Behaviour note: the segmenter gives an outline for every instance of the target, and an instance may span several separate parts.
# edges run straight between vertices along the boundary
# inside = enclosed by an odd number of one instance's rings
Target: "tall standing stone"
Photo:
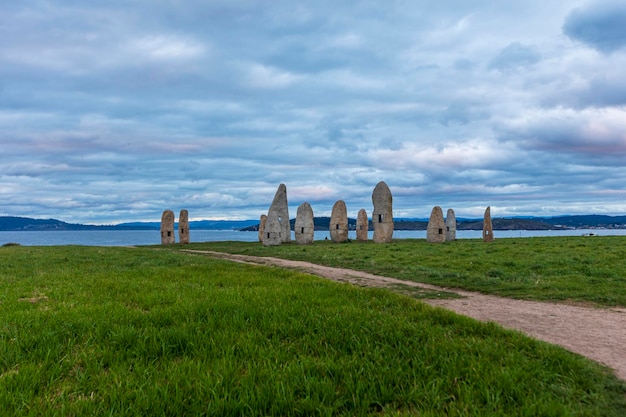
[[[270,211],[276,211],[281,228],[281,235],[282,243],[286,243],[290,242],[291,238],[290,218],[289,217],[287,195],[286,186],[280,183],[268,212],[268,218]]]
[[[263,234],[265,227],[267,219],[267,215],[263,214],[260,217],[260,221],[258,231],[258,238],[259,242],[263,242]]]
[[[271,210],[268,214],[264,229],[263,240],[262,242],[263,246],[276,246],[281,244],[282,240],[281,236],[282,228],[277,211]]]
[[[392,195],[386,183],[381,180],[376,186],[373,192],[372,197],[373,206],[372,221],[374,231],[373,238],[374,242],[379,243],[388,243],[392,241],[393,231],[394,227],[392,209]]]
[[[162,215],[160,228],[161,238],[161,244],[175,244],[175,235],[174,228],[175,216],[173,211],[169,210],[165,210]]]
[[[302,245],[312,244],[314,241],[314,217],[312,208],[308,202],[303,202],[298,208],[294,228],[296,243]]]
[[[456,240],[456,218],[455,213],[453,209],[448,209],[445,221],[446,229],[446,241],[452,241]]]
[[[348,241],[348,221],[346,203],[342,200],[338,200],[334,205],[332,210],[329,228],[330,233],[332,241],[336,243],[340,243]]]
[[[490,211],[490,206],[488,206],[484,213],[483,230],[483,241],[486,242],[490,242],[494,241],[493,229],[491,216]]]
[[[368,233],[369,225],[367,213],[365,209],[361,209],[358,213],[356,223],[356,237],[357,241],[368,241]]]
[[[446,238],[445,228],[445,224],[442,210],[440,206],[436,206],[432,209],[431,213],[427,228],[427,241],[431,243],[441,243],[445,242]]]
[[[184,209],[180,211],[178,224],[179,242],[182,244],[189,244],[190,242],[189,222],[188,217],[188,210]]]

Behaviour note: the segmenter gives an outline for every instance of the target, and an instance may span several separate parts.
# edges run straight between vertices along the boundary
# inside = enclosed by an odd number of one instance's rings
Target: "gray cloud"
[[[501,50],[495,58],[491,62],[489,66],[490,68],[502,70],[508,70],[531,65],[537,63],[541,58],[539,53],[532,47],[523,45],[518,42],[513,42]]]
[[[574,9],[566,18],[563,27],[563,32],[570,38],[581,42],[603,52],[613,52],[626,47],[626,4],[620,1],[608,0],[601,0],[587,3],[583,7]]]

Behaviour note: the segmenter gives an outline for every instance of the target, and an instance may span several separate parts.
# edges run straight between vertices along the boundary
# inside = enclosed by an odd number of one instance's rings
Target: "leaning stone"
[[[174,244],[175,242],[174,224],[175,218],[174,212],[170,210],[165,210],[162,215],[161,223],[160,227],[161,239],[161,244]]]
[[[312,244],[314,241],[314,217],[312,208],[308,202],[303,202],[298,208],[294,228],[296,243],[301,245]]]
[[[493,229],[491,216],[490,211],[490,205],[486,210],[484,214],[483,229],[483,241],[486,242],[490,242],[494,241]]]
[[[365,209],[361,209],[358,213],[356,223],[356,237],[357,241],[368,241],[368,233],[369,225],[367,213]]]
[[[269,215],[269,211],[275,211],[277,214],[279,223],[281,226],[281,235],[282,243],[288,243],[291,239],[291,231],[289,214],[288,210],[288,206],[286,186],[284,184],[280,184],[277,190],[272,203],[268,211],[268,217]]]
[[[260,217],[260,221],[258,229],[258,238],[259,242],[263,242],[263,234],[265,226],[267,219],[267,215],[263,214]]]
[[[330,224],[329,229],[332,241],[336,243],[340,243],[348,241],[348,221],[346,203],[342,200],[338,200],[334,205],[331,214]]]
[[[182,244],[189,244],[190,242],[189,226],[188,215],[188,210],[184,209],[180,211],[179,218],[178,226],[179,238],[179,242]]]
[[[446,241],[452,241],[456,240],[456,220],[455,213],[453,209],[448,209],[445,221],[446,229]]]
[[[282,241],[281,236],[282,231],[281,229],[281,225],[279,221],[279,217],[277,212],[272,210],[268,214],[264,229],[263,240],[262,242],[263,246],[275,246],[280,245]]]
[[[373,206],[372,221],[374,231],[373,236],[374,243],[388,243],[392,241],[394,227],[392,209],[392,195],[388,187],[385,182],[381,181],[376,186],[373,192],[372,197]]]
[[[441,243],[445,242],[446,238],[446,234],[444,232],[445,228],[445,224],[441,207],[436,206],[432,209],[431,213],[427,228],[427,241],[431,243]]]

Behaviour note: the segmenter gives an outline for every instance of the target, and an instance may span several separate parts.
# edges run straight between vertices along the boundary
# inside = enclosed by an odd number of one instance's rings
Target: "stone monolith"
[[[298,208],[294,228],[296,243],[302,245],[312,244],[314,241],[314,216],[312,208],[308,202],[303,202]]]
[[[356,223],[356,241],[368,241],[368,231],[369,225],[367,213],[365,209],[361,209],[358,213]]]
[[[288,209],[287,191],[285,184],[280,184],[277,190],[272,203],[268,211],[268,218],[269,216],[269,211],[275,211],[277,214],[279,223],[281,227],[281,235],[282,243],[288,243],[291,239],[291,231],[289,214]]]
[[[490,242],[494,241],[493,229],[491,216],[490,211],[490,205],[485,211],[484,215],[483,228],[483,241],[486,242]]]
[[[445,242],[446,238],[445,229],[445,224],[442,210],[440,206],[436,206],[432,209],[431,213],[427,228],[427,241],[431,243],[441,243]]]
[[[381,180],[376,186],[373,192],[372,197],[373,206],[372,221],[374,231],[373,236],[374,243],[388,243],[392,241],[394,227],[392,209],[392,195],[386,183]]]
[[[332,209],[330,222],[329,229],[332,241],[336,243],[340,243],[348,241],[348,221],[346,203],[342,200],[338,200],[334,205]]]
[[[165,210],[162,215],[160,228],[161,238],[161,244],[175,244],[175,233],[174,228],[175,216],[173,211],[169,210]]]
[[[281,224],[279,220],[279,216],[277,211],[271,210],[268,214],[264,229],[263,240],[262,242],[263,246],[276,246],[281,244],[282,240],[281,236],[282,230]]]
[[[260,221],[258,231],[258,238],[259,242],[263,242],[263,234],[265,227],[265,226],[267,219],[267,215],[263,214],[260,217]]]
[[[178,225],[179,243],[184,244],[189,244],[190,242],[189,224],[188,215],[188,210],[184,209],[180,211]]]
[[[456,240],[456,218],[455,213],[453,209],[448,209],[445,221],[446,229],[446,241],[452,241]]]

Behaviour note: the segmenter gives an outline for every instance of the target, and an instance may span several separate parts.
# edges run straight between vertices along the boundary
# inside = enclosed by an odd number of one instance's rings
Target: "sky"
[[[626,3],[622,0],[429,1],[167,0],[23,0],[0,2],[0,216],[22,216],[91,224],[160,220],[163,210],[188,210],[190,219],[256,219],[268,210],[279,184],[286,184],[291,218],[300,204],[309,201],[316,216],[329,216],[335,201],[344,200],[351,218],[363,207],[371,214],[373,188],[384,180],[392,191],[394,217],[427,218],[433,206],[454,209],[457,217],[480,217],[489,205],[493,216],[555,216],[565,214],[626,215]]]

